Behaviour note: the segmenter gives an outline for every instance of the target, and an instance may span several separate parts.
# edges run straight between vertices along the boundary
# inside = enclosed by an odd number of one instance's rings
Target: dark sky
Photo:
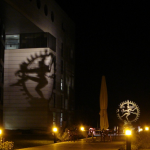
[[[83,109],[85,116],[88,116],[87,123],[92,123],[93,126],[97,126],[97,121],[99,124],[99,99],[101,80],[101,76],[105,74],[108,92],[108,114],[110,126],[117,125],[121,123],[117,118],[116,114],[116,110],[121,102],[128,100],[128,99],[137,103],[140,108],[141,114],[137,124],[144,125],[142,124],[150,123],[150,62],[150,34],[149,36],[150,20],[148,2],[142,1],[115,1],[117,2],[109,1],[98,1],[88,1],[82,2],[78,0],[70,0],[69,2],[66,0],[55,0],[64,10],[75,23],[76,27],[76,83],[76,99],[77,109]]]

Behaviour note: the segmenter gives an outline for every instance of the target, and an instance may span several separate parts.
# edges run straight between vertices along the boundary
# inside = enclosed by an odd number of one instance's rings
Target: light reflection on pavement
[[[108,142],[110,141],[104,142],[96,142],[88,141],[87,143],[85,139],[83,139],[78,141],[72,142],[63,142],[57,143],[41,146],[27,148],[19,149],[16,150],[118,150],[121,146],[125,144],[125,141],[116,141]]]

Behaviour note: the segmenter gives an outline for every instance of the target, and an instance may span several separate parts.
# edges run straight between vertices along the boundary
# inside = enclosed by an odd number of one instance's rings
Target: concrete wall
[[[40,128],[43,129],[47,128],[49,121],[48,123],[49,104],[52,93],[53,87],[54,77],[54,72],[53,51],[49,49],[41,48],[35,49],[25,49],[7,50],[5,51],[4,80],[4,98],[3,109],[4,125],[6,129],[36,129]]]

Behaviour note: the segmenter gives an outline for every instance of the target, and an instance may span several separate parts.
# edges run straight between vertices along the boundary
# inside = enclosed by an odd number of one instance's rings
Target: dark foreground
[[[52,144],[54,143],[53,138],[54,137],[50,134],[39,134],[23,133],[24,134],[20,133],[8,133],[3,136],[4,141],[10,141],[14,142],[14,149],[26,148],[31,147],[40,146],[45,145]]]
[[[40,150],[45,149],[43,150],[49,149],[54,150],[52,149],[59,150],[66,150],[71,148],[71,150],[80,150],[84,149],[88,150],[105,149],[116,149],[118,150],[121,146],[125,144],[125,142],[124,138],[120,137],[114,137],[112,138],[112,142],[106,140],[105,142],[103,141],[101,141],[100,137],[94,137],[94,139],[90,138],[89,137],[86,141],[86,138],[84,138],[74,142],[75,141],[67,141],[63,142],[57,141],[57,143],[54,143],[54,138],[52,134],[42,134],[24,133],[12,133],[8,132],[10,133],[6,133],[4,137],[5,137],[5,141],[13,141],[14,143],[14,148],[15,150],[19,149],[30,150]]]
[[[120,141],[104,142],[99,142],[93,141],[95,142],[90,141],[90,140],[86,142],[86,140],[85,139],[81,139],[81,140],[73,142],[68,141],[70,142],[65,141],[67,142],[62,142],[46,145],[34,147],[27,148],[21,149],[24,150],[101,150],[99,149],[104,150],[118,150],[121,146],[125,144],[125,142],[124,141]]]

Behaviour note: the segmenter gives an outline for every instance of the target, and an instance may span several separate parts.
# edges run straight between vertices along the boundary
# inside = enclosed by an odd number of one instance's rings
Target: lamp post
[[[126,140],[126,150],[131,150],[131,137],[132,133],[131,129],[127,129],[125,130]]]
[[[57,143],[56,137],[57,127],[55,127],[53,128],[54,138],[54,143]]]
[[[0,129],[0,138],[2,144],[2,129]]]
[[[84,132],[84,127],[83,126],[80,128],[82,132],[83,130]]]
[[[84,130],[86,129],[82,126],[81,125],[80,130],[83,131],[81,132],[86,131],[88,130]],[[87,132],[86,138],[86,142],[87,142],[88,134]]]
[[[145,128],[145,131],[149,131],[149,127],[147,125]]]

